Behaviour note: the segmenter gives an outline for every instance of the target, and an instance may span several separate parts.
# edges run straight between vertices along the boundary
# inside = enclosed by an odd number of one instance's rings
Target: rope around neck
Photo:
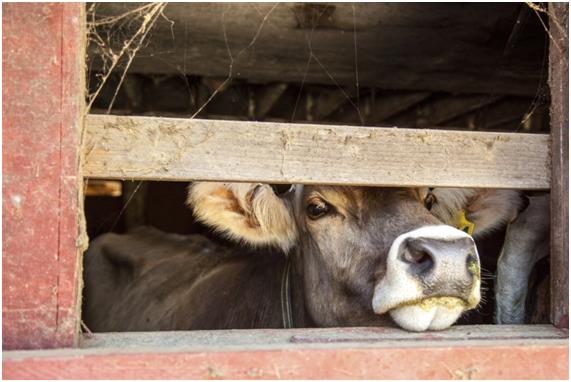
[[[283,327],[287,329],[293,328],[293,322],[291,302],[290,287],[291,260],[290,256],[287,256],[286,263],[282,274],[281,287],[281,301],[282,319]]]

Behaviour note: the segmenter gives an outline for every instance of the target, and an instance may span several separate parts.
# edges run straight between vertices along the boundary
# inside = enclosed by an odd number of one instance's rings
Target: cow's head
[[[473,224],[473,235],[479,237],[497,229],[502,228],[515,219],[521,211],[525,209],[530,201],[519,190],[489,189],[452,188],[435,188],[429,190],[427,197],[427,208],[441,221],[449,225],[458,226],[461,211],[467,221]]]
[[[388,315],[401,327],[415,331],[444,329],[453,324],[464,311],[474,308],[480,302],[480,274],[478,254],[472,238],[467,234],[441,222],[426,208],[428,189],[410,189],[322,186],[296,186],[281,196],[277,196],[267,184],[195,183],[190,189],[188,200],[198,219],[231,237],[253,245],[275,245],[300,262],[303,274],[306,308],[317,326],[381,325],[389,323]]]

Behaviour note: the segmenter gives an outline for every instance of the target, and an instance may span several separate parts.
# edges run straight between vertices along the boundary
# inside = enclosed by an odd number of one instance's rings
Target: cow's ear
[[[468,201],[466,208],[466,215],[475,225],[473,232],[475,236],[482,235],[500,228],[504,227],[516,218],[526,202],[526,198],[521,191],[513,190],[489,189],[479,189]]]
[[[289,202],[277,196],[269,185],[262,184],[240,183],[196,182],[189,187],[187,202],[193,210],[195,217],[200,221],[214,228],[230,239],[237,240],[256,246],[277,246],[287,252],[294,244],[297,238],[297,231],[292,212]]]
[[[445,223],[462,229],[469,225],[473,227],[472,234],[477,237],[505,226],[516,218],[521,210],[525,207],[526,198],[520,191],[514,190],[484,189],[435,188],[432,192],[436,198],[436,202],[431,210],[433,214]]]

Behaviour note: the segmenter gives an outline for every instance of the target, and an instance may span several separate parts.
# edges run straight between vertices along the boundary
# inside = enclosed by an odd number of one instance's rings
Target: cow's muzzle
[[[465,310],[474,308],[480,302],[480,268],[478,254],[473,240],[468,234],[451,227],[442,225],[424,227],[399,236],[393,243],[389,251],[385,275],[376,286],[373,301],[373,308],[376,314],[389,313],[397,324],[406,329],[416,331],[444,329],[453,324]]]

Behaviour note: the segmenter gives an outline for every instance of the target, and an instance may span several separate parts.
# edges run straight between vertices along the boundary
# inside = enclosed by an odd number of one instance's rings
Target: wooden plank
[[[154,332],[95,333],[92,337],[84,337],[81,347],[85,349],[109,349],[114,348],[131,349],[143,346],[160,350],[164,350],[177,347],[195,351],[241,350],[291,348],[297,348],[301,343],[337,347],[342,347],[349,343],[354,343],[360,346],[372,345],[377,347],[388,346],[396,341],[415,343],[427,341],[458,343],[468,341],[481,344],[487,341],[514,341],[518,343],[525,341],[564,340],[568,339],[568,332],[549,325],[468,325],[464,326],[453,326],[444,331],[415,333],[396,328],[382,327],[326,328],[250,330],[241,330],[187,331]]]
[[[333,113],[345,104],[349,104],[349,100],[357,96],[357,89],[353,87],[349,87],[344,89],[342,88],[332,90],[328,88],[320,90],[316,98],[315,113],[315,120],[318,121],[325,120]],[[350,105],[349,107],[354,110],[354,106]],[[354,117],[358,119],[358,115]]]
[[[123,190],[122,183],[119,181],[95,180],[91,180],[87,182],[84,193],[85,196],[108,197],[117,197],[122,196]]]
[[[551,215],[551,291],[552,322],[559,327],[569,327],[569,183],[569,124],[568,117],[569,113],[568,84],[569,79],[568,62],[568,3],[550,3],[549,8],[551,14],[550,25],[551,37],[549,59],[549,82],[551,90],[551,125],[553,165],[552,170]]]
[[[371,103],[371,115],[366,118],[366,124],[386,124],[389,119],[394,116],[411,108],[415,105],[421,102],[430,96],[430,92],[418,92],[408,93],[398,92],[399,93],[379,94],[377,93]],[[359,116],[355,107],[351,106],[346,109],[342,114],[336,116],[339,121],[344,122],[359,122]]]
[[[373,103],[372,110],[372,123],[378,123],[385,122],[392,117],[406,110],[429,97],[431,93],[427,92],[418,92],[420,93],[400,94],[391,94],[384,96],[383,95],[376,97]]]
[[[282,83],[278,83],[274,84],[270,84],[259,90],[255,97],[255,108],[254,117],[259,120],[263,120],[279,99],[288,87],[288,84]]]
[[[169,379],[199,379],[203,378],[264,379],[481,379],[567,379],[569,371],[568,360],[569,353],[567,332],[548,326],[495,327],[491,326],[467,326],[452,328],[444,332],[413,333],[387,328],[333,328],[329,329],[253,330],[95,334],[95,338],[86,340],[83,348],[40,351],[21,351],[3,352],[3,378],[124,379],[158,378]]]
[[[128,230],[138,226],[147,224],[146,209],[148,190],[148,182],[138,181],[127,181],[123,183],[124,190],[123,197],[123,205],[124,210],[123,217],[125,229]]]
[[[466,126],[471,129],[482,130],[491,129],[509,122],[513,122],[514,130],[518,128],[527,113],[533,110],[533,100],[524,98],[506,98],[496,103],[482,108],[446,122],[445,125],[452,127],[462,127]]]
[[[472,112],[497,101],[501,97],[486,95],[471,95],[467,96],[446,96],[442,98],[426,102],[420,107],[416,109],[416,113],[406,113],[390,120],[390,122],[398,126],[422,128],[438,126],[463,115]]]
[[[2,258],[2,311],[3,349],[45,348],[74,345],[78,336],[80,264],[78,233],[80,229],[81,193],[79,167],[80,128],[82,123],[85,86],[83,68],[85,25],[84,5],[78,4],[3,3],[3,115],[3,211],[2,228],[4,235]]]
[[[506,118],[504,122],[497,123],[487,129],[499,132],[503,131],[505,132],[542,133],[550,133],[549,111],[550,105],[548,104],[541,104],[543,105],[531,106],[525,111],[523,118],[520,116],[513,116],[516,118]]]
[[[528,189],[548,189],[550,184],[549,136],[537,134],[517,134],[336,126],[203,120],[173,119],[153,117],[141,117],[90,115],[86,120],[86,131],[84,176],[90,178],[171,180],[187,181],[196,180],[259,181],[273,183],[340,184],[390,186],[428,186],[521,188]]]
[[[130,72],[135,73],[182,73],[226,78],[231,65],[234,78],[258,82],[284,81],[300,84],[338,84],[344,86],[355,86],[356,79],[355,66],[357,60],[359,84],[387,89],[448,91],[458,93],[483,93],[535,95],[540,78],[545,40],[536,18],[531,18],[525,29],[529,35],[524,44],[514,44],[507,62],[503,57],[506,40],[517,19],[520,4],[414,4],[366,3],[317,5],[313,4],[281,3],[274,8],[274,4],[192,4],[172,3],[167,6],[164,19],[159,19],[148,41],[134,60]],[[96,14],[102,17],[128,12],[141,4],[107,3],[96,6]],[[131,35],[134,23],[123,22],[123,26],[113,25],[112,36]],[[90,59],[94,60],[93,69],[101,68],[96,51],[90,50]],[[116,48],[124,45],[120,39],[112,38]],[[107,32],[104,25],[97,30],[104,37]]]

